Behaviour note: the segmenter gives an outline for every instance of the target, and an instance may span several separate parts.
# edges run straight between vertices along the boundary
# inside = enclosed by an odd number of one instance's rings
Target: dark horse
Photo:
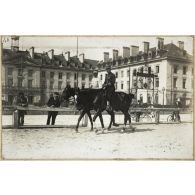
[[[127,121],[129,121],[129,125],[131,126],[131,118],[129,113],[129,109],[132,102],[132,100],[134,97],[134,95],[130,93],[131,94],[127,94],[123,92],[115,92],[111,97],[111,102],[110,100],[111,107],[113,111],[121,111],[124,115],[124,123],[126,127]],[[106,102],[105,91],[103,90],[99,92],[96,98],[97,102],[97,103],[95,101],[95,104],[98,104],[98,109],[96,109],[96,112],[93,118],[93,121],[95,121],[98,115],[99,116],[102,112],[102,111],[106,109]],[[103,104],[99,104],[100,99],[102,103]]]
[[[63,92],[62,95],[62,99],[68,101],[70,97],[77,97],[75,98],[76,104],[76,108],[81,111],[76,127],[76,132],[78,132],[78,130],[79,124],[84,115],[87,114],[89,118],[91,125],[91,132],[93,129],[93,123],[90,111],[93,110],[98,110],[99,106],[101,103],[102,99],[98,98],[96,102],[95,100],[99,93],[101,93],[102,89],[85,89],[79,90],[81,89],[77,88],[66,87]],[[107,111],[111,116],[111,120],[108,128],[111,128],[112,122],[114,126],[117,126],[116,122],[115,124],[114,112],[112,111]],[[96,119],[99,116],[102,128],[104,128],[103,118],[102,117],[102,113],[100,113],[96,115]],[[95,107],[94,102],[94,101],[97,103]]]

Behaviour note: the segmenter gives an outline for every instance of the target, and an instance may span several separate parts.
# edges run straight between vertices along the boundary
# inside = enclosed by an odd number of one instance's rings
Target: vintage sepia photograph
[[[194,70],[193,41],[194,36],[21,36],[1,36],[1,123],[1,155],[3,160],[141,160],[155,159],[164,160],[192,160],[194,156],[193,145],[194,141],[193,128],[193,74]]]

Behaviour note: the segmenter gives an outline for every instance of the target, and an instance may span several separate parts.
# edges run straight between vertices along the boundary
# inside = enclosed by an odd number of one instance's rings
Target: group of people
[[[105,93],[107,108],[105,109],[112,110],[111,103],[111,98],[115,91],[115,86],[116,76],[111,71],[111,66],[107,64],[106,69],[107,73],[102,88],[104,91]],[[60,107],[60,102],[59,93],[57,92],[55,92],[51,94],[49,99],[46,106],[54,108]],[[49,125],[54,125],[55,123],[56,118],[58,114],[58,112],[56,111],[50,111],[49,110],[46,124]],[[19,106],[26,107],[28,106],[28,102],[26,96],[25,98],[24,93],[20,92],[22,93],[19,93],[16,103]],[[19,117],[18,121],[19,125],[23,125],[24,123],[24,116],[26,113],[26,111],[19,110]],[[173,117],[179,118],[177,119],[180,120],[179,111],[173,113]],[[140,119],[141,112],[138,112],[137,114],[136,121],[139,122],[139,117]],[[181,106],[181,102],[177,101],[176,103],[177,107],[180,107]],[[138,105],[141,105],[142,102],[138,100]],[[95,75],[93,76],[97,77],[96,71],[94,71]]]
[[[49,99],[46,106],[54,108],[60,107],[60,102],[59,93],[57,92],[55,92],[51,94]],[[20,92],[14,101],[15,106],[28,107],[28,100],[26,96],[25,96],[23,92]],[[58,111],[49,111],[48,114],[46,125],[55,125],[55,121],[58,114]],[[23,110],[18,110],[18,122],[19,126],[23,126],[24,124],[24,117],[26,113],[27,115],[27,111]]]

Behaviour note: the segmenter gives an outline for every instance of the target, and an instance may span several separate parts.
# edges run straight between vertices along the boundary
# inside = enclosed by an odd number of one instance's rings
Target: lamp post
[[[164,96],[165,88],[163,86],[162,90],[163,94],[163,107],[164,105]]]

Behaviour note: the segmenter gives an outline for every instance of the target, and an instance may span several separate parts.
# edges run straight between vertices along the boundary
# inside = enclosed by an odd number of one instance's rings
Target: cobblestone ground
[[[162,124],[156,125],[152,124],[134,125],[136,128],[134,133],[129,129],[125,132],[121,134],[121,126],[118,128],[112,128],[112,130],[104,133],[104,134],[92,132],[89,131],[90,127],[80,127],[80,133],[75,133],[74,129],[67,128],[19,129],[18,130],[12,129],[3,129],[2,136],[2,145],[3,157],[6,159],[143,159],[147,158],[176,159],[191,159],[193,154],[193,127],[192,123],[184,123],[180,124]],[[46,116],[43,115],[39,116],[27,116],[26,119],[25,124],[45,124]],[[57,124],[65,123],[70,124],[76,124],[75,116],[64,116],[62,115],[57,118]],[[3,116],[3,124],[9,124],[11,119],[10,116]],[[122,123],[123,119],[122,115],[116,117],[117,122]],[[110,117],[104,115],[104,120],[107,126]],[[183,115],[181,119],[191,120],[191,116]],[[99,127],[98,121],[95,126]],[[163,116],[165,121],[167,116]]]

